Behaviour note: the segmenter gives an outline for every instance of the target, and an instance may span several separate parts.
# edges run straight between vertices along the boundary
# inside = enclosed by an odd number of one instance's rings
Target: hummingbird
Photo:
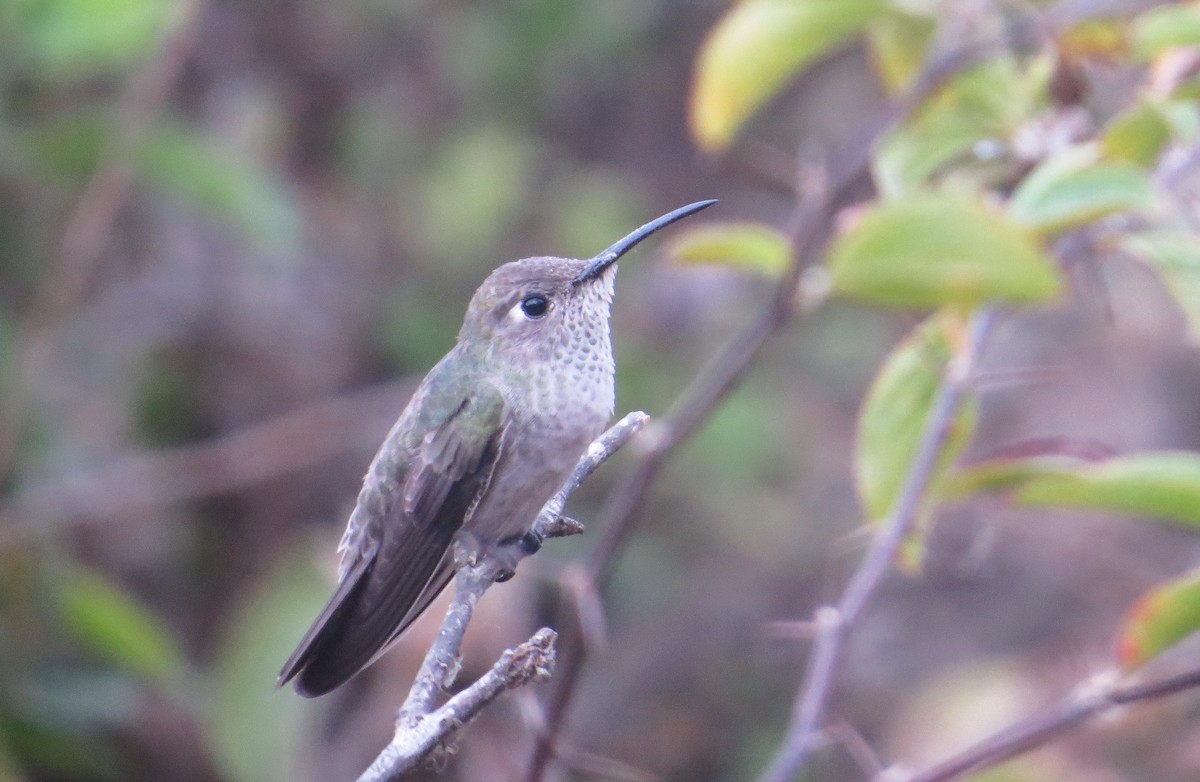
[[[473,295],[455,346],[425,376],[371,463],[337,551],[341,554],[336,589],[279,673],[279,687],[292,680],[299,695],[312,698],[330,692],[373,663],[390,648],[454,578],[456,547],[473,563],[492,557],[506,580],[520,559],[541,544],[530,531],[538,514],[612,416],[615,398],[610,319],[617,260],[652,233],[717,202],[706,200],[684,206],[643,225],[591,259],[533,257],[506,263],[491,273]]]

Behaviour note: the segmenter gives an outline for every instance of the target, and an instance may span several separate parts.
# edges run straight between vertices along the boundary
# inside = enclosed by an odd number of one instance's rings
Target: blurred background
[[[684,125],[695,50],[727,4],[718,0],[450,0],[7,0],[0,8],[0,682],[0,780],[333,780],[354,778],[382,746],[437,620],[435,608],[389,657],[337,693],[313,702],[273,688],[279,667],[332,589],[336,544],[368,461],[420,377],[452,344],[470,293],[495,265],[530,254],[589,256],[651,217],[701,197],[723,199],[705,218],[787,221],[796,138],[817,150],[854,130],[882,97],[862,51],[851,48],[805,75],[748,147],[719,162],[696,153]],[[591,659],[565,733],[560,779],[737,780],[752,778],[770,758],[784,729],[806,645],[784,626],[837,595],[862,546],[850,466],[857,408],[881,359],[917,320],[838,303],[801,319],[771,345],[754,372],[661,476],[606,602],[609,639]],[[923,575],[892,577],[855,638],[832,711],[889,761],[926,762],[1045,702],[1109,663],[1114,627],[1137,594],[1197,561],[1200,540],[1174,529],[1082,514],[1019,513],[986,501],[955,507],[939,520]],[[1003,320],[983,359],[1000,380],[985,392],[976,453],[1029,437],[1066,435],[1111,451],[1200,447],[1200,365],[1174,310],[1151,277],[1117,260],[1074,271],[1072,297],[1054,309]],[[704,362],[767,303],[770,282],[717,268],[671,266],[652,241],[622,264],[614,315],[619,409],[660,414]],[[1138,709],[992,774],[994,780],[1197,780],[1200,771],[1200,696],[1188,695]],[[483,672],[501,652],[556,616],[564,574],[594,536],[553,542],[486,598],[468,637],[465,677]],[[465,732],[438,779],[515,780],[528,760],[535,689],[505,696]],[[587,521],[628,462],[618,455],[573,498],[571,514]],[[853,751],[834,749],[813,779],[862,779]]]

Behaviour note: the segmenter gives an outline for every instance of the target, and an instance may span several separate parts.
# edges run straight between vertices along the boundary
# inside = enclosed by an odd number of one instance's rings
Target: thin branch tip
[[[508,652],[507,669],[508,675],[514,686],[530,681],[542,681],[550,678],[553,672],[556,654],[556,645],[558,634],[550,628],[541,628],[528,640]]]
[[[567,537],[581,535],[585,532],[585,527],[583,523],[571,517],[559,515],[554,521],[547,524],[543,529],[548,538],[557,537]]]

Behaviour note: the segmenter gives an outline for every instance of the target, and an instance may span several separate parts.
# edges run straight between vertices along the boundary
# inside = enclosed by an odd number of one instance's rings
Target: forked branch
[[[458,731],[505,691],[549,676],[554,666],[557,634],[549,628],[539,629],[529,640],[505,651],[486,674],[435,709],[439,693],[451,686],[457,675],[463,638],[478,600],[502,573],[499,564],[488,558],[472,565],[459,568],[455,580],[455,593],[437,637],[427,653],[403,706],[399,709],[393,738],[359,778],[359,782],[382,782],[395,779],[416,768],[454,738]],[[644,412],[631,412],[591,444],[559,491],[546,503],[533,525],[533,535],[539,540],[581,533],[583,526],[561,514],[568,499],[583,480],[633,437],[649,419]]]

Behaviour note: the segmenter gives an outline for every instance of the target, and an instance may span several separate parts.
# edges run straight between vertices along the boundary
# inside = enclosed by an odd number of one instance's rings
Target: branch
[[[358,782],[387,782],[415,769],[428,757],[440,748],[485,707],[505,691],[549,676],[554,664],[556,632],[543,627],[527,641],[505,652],[484,676],[437,708],[432,708],[438,692],[451,685],[459,667],[459,653],[466,629],[478,600],[495,579],[495,569],[486,563],[479,567],[460,569],[456,576],[456,591],[440,631],[426,656],[408,697],[398,713],[393,738],[361,776]]]
[[[1129,683],[1114,672],[1105,673],[1082,682],[1062,701],[1044,712],[1016,722],[957,754],[919,773],[908,773],[896,768],[889,769],[876,778],[878,782],[947,782],[968,773],[990,768],[1049,742],[1087,721],[1123,706],[1141,701],[1161,698],[1200,687],[1200,667],[1175,675],[1147,682]]]
[[[986,48],[974,45],[931,58],[914,80],[912,89],[889,105],[835,156],[820,173],[802,172],[800,198],[790,226],[792,262],[778,284],[768,310],[750,324],[685,389],[666,416],[653,427],[649,445],[641,452],[638,465],[612,492],[600,516],[604,534],[584,566],[584,573],[595,592],[603,592],[638,518],[637,511],[666,461],[711,415],[748,372],[764,347],[792,320],[799,307],[803,273],[818,262],[837,213],[854,199],[854,187],[869,166],[870,154],[877,142],[949,78],[978,61]],[[536,743],[525,779],[529,782],[542,782],[555,751],[555,744],[576,689],[587,651],[580,632],[564,634],[559,673],[547,705],[545,726]]]
[[[994,322],[994,310],[982,309],[972,319],[966,342],[959,353],[948,362],[924,427],[913,461],[891,514],[880,523],[865,555],[836,606],[821,606],[815,613],[816,639],[795,704],[784,743],[759,782],[785,782],[793,778],[810,753],[820,742],[828,699],[842,659],[842,648],[849,634],[886,574],[898,548],[914,524],[924,493],[934,472],[955,415],[961,403],[979,350]]]
[[[414,769],[453,738],[458,731],[505,691],[549,677],[554,665],[557,634],[549,628],[539,629],[529,640],[505,652],[485,675],[437,708],[433,708],[439,692],[451,686],[458,673],[463,638],[478,600],[502,573],[500,564],[489,558],[467,565],[468,558],[456,550],[455,593],[439,633],[427,654],[404,703],[398,712],[393,739],[359,778],[359,782],[383,782],[393,780]],[[531,529],[539,543],[548,538],[579,534],[583,526],[561,514],[567,500],[584,479],[622,447],[647,423],[648,415],[632,411],[590,445],[567,480],[541,510]]]

